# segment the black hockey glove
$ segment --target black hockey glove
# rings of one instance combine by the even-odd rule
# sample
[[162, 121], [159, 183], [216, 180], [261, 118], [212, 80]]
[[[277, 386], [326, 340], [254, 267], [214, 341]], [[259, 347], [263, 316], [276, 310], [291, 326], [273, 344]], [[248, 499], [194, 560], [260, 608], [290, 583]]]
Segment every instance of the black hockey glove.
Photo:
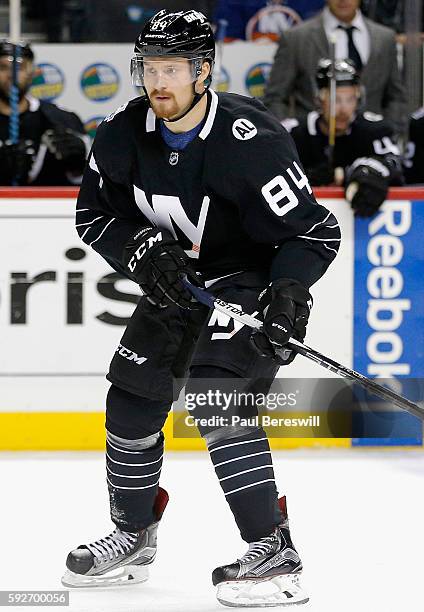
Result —
[[296, 355], [295, 351], [287, 349], [281, 354], [277, 355], [276, 350], [283, 348], [292, 337], [300, 341], [304, 339], [310, 311], [312, 304], [312, 298], [310, 294], [298, 281], [291, 279], [280, 279], [273, 282], [259, 297], [259, 305], [263, 309], [264, 317], [263, 330], [252, 332], [251, 339], [258, 352], [263, 356], [273, 357], [281, 365], [287, 365], [292, 362]]
[[375, 214], [381, 205], [386, 199], [390, 182], [390, 170], [384, 163], [377, 159], [373, 158], [359, 158], [346, 170], [345, 191], [345, 196], [354, 211], [355, 216], [362, 217], [370, 217]]
[[35, 149], [33, 141], [29, 140], [20, 140], [17, 144], [13, 144], [8, 140], [0, 144], [0, 184], [5, 185], [11, 185], [15, 183], [18, 185], [28, 185], [28, 174], [31, 169], [35, 153]]
[[125, 245], [123, 256], [123, 262], [129, 276], [140, 285], [141, 290], [150, 302], [160, 307], [165, 307], [173, 303], [185, 309], [197, 309], [202, 307], [192, 296], [190, 292], [186, 289], [181, 281], [181, 277], [186, 275], [189, 281], [198, 286], [202, 286], [200, 275], [191, 269], [188, 257], [169, 230], [149, 227], [140, 229]]
[[45, 131], [42, 137], [42, 143], [46, 145], [49, 152], [59, 161], [63, 163], [67, 171], [76, 175], [81, 175], [84, 169], [86, 157], [86, 147], [81, 134], [69, 128], [59, 127]]
[[334, 171], [329, 165], [328, 161], [324, 161], [316, 165], [306, 169], [305, 172], [309, 181], [310, 185], [314, 186], [329, 185], [334, 184]]

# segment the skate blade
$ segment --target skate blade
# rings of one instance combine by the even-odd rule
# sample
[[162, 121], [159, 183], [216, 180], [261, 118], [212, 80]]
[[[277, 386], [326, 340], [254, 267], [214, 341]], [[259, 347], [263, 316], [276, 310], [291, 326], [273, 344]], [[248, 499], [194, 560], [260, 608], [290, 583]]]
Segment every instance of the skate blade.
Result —
[[217, 588], [217, 599], [222, 604], [231, 607], [270, 607], [279, 606], [300, 605], [308, 602], [309, 598], [300, 587], [298, 574], [291, 574], [271, 577], [267, 579], [231, 581], [219, 584]]
[[148, 566], [128, 565], [106, 573], [102, 575], [87, 576], [75, 573], [69, 570], [66, 571], [61, 580], [63, 586], [71, 588], [84, 588], [107, 587], [135, 584], [145, 582], [149, 576]]

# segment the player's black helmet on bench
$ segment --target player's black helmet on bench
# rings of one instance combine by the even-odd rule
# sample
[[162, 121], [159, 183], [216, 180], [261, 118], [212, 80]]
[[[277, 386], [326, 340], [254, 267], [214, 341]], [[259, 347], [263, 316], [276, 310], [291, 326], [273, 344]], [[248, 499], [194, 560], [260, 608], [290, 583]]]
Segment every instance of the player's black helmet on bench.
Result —
[[[352, 61], [348, 59], [344, 59], [342, 60], [336, 60], [334, 66], [334, 73], [337, 86], [354, 86], [360, 84], [360, 75], [356, 67]], [[318, 90], [330, 87], [330, 82], [333, 77], [333, 69], [332, 60], [324, 58], [319, 61], [315, 77]]]
[[19, 41], [18, 43], [14, 43], [8, 39], [0, 39], [0, 57], [5, 56], [12, 57], [14, 54], [14, 50], [16, 46], [19, 52], [19, 56], [24, 59], [32, 61], [34, 60], [34, 54], [30, 46], [27, 42], [23, 41]]
[[[215, 38], [210, 24], [205, 16], [201, 12], [193, 10], [174, 12], [165, 9], [160, 11], [147, 22], [135, 43], [134, 55], [131, 61], [131, 73], [134, 86], [144, 87], [144, 77], [143, 60], [149, 58], [171, 57], [186, 58], [191, 61], [192, 78], [193, 84], [201, 74], [203, 62], [208, 62], [210, 66], [210, 73], [208, 78], [205, 82], [205, 92], [210, 85], [215, 57]], [[193, 108], [203, 95], [193, 91], [193, 103], [188, 111], [183, 116]]]

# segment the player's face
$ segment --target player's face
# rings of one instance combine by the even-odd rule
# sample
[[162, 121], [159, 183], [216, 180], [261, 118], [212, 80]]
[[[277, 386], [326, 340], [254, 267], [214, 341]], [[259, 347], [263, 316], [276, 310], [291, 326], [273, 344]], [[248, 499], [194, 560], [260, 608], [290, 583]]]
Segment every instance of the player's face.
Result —
[[327, 4], [330, 10], [335, 16], [338, 19], [345, 22], [350, 22], [354, 19], [357, 9], [359, 8], [360, 0], [327, 0]]
[[[0, 56], [0, 99], [6, 102], [9, 102], [10, 89], [12, 82], [12, 58], [7, 56]], [[29, 88], [31, 86], [33, 73], [33, 63], [25, 57], [18, 62], [18, 76], [19, 98], [22, 99]]]
[[160, 118], [171, 119], [178, 116], [186, 110], [191, 104], [193, 97], [193, 77], [189, 60], [183, 58], [179, 59], [153, 59], [144, 61], [144, 84], [153, 109], [156, 115]]
[[[340, 135], [346, 133], [354, 118], [358, 105], [359, 89], [355, 86], [339, 86], [336, 90], [336, 134]], [[322, 113], [327, 124], [329, 123], [330, 115], [330, 93], [328, 89], [324, 89], [320, 91], [320, 96], [322, 108]]]

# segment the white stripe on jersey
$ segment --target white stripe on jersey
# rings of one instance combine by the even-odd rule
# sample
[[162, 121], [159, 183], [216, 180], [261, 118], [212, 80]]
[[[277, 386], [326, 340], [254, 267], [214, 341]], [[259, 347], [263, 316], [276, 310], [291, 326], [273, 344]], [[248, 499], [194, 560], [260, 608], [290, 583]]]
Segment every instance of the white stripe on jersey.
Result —
[[96, 239], [89, 243], [89, 246], [91, 246], [100, 239], [108, 227], [112, 222], [116, 220], [115, 218], [112, 218], [103, 229], [99, 236]]
[[218, 96], [213, 90], [209, 90], [211, 94], [211, 104], [208, 116], [204, 126], [199, 134], [199, 138], [205, 140], [210, 133], [212, 129], [213, 125], [215, 119], [218, 106]]

